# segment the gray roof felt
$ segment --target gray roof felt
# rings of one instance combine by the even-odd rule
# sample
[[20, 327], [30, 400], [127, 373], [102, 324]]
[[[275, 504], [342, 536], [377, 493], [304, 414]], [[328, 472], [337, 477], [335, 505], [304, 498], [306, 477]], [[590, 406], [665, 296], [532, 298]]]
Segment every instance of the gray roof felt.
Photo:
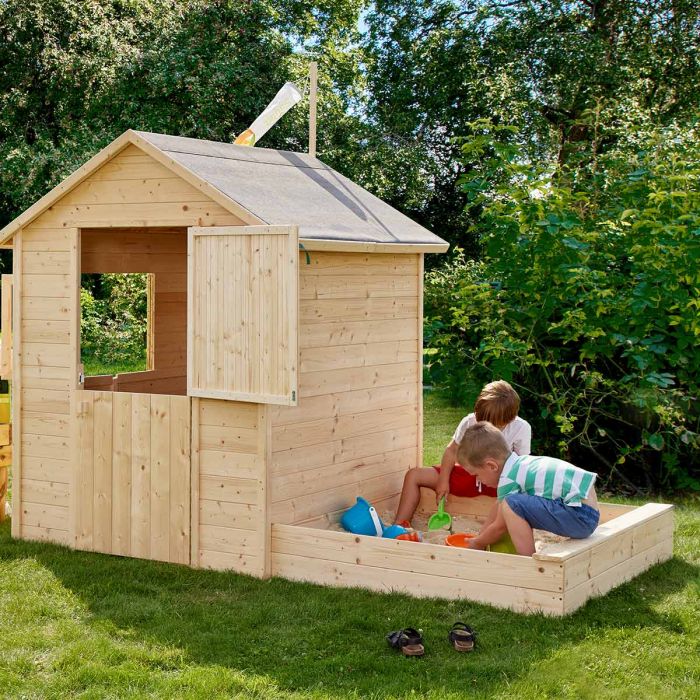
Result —
[[290, 224], [299, 226], [299, 234], [302, 238], [401, 244], [445, 244], [443, 240], [317, 159], [305, 154], [142, 132], [137, 134], [268, 224]]

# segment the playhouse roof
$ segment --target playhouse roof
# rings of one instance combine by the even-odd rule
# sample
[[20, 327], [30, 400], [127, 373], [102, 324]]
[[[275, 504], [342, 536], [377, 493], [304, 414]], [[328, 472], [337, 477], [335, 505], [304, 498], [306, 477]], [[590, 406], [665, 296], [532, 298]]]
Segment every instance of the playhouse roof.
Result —
[[2, 230], [2, 243], [6, 242], [18, 228], [27, 224], [130, 143], [141, 148], [177, 174], [200, 187], [218, 202], [248, 223], [285, 224], [298, 225], [300, 240], [354, 243], [365, 249], [390, 249], [396, 246], [415, 246], [417, 252], [444, 252], [448, 246], [446, 242], [322, 162], [306, 154], [144, 132], [127, 131]]

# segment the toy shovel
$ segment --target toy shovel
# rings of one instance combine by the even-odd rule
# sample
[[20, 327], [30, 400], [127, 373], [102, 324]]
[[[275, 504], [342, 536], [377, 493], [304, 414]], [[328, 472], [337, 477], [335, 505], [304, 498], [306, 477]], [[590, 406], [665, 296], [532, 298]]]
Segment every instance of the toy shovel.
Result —
[[442, 497], [439, 503], [437, 512], [430, 517], [428, 521], [428, 530], [436, 530], [450, 527], [452, 522], [451, 515], [444, 510], [445, 502], [445, 497]]

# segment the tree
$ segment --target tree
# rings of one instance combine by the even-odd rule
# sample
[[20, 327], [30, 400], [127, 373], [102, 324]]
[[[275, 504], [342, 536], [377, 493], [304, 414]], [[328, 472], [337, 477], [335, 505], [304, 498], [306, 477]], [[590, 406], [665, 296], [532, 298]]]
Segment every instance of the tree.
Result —
[[[399, 144], [407, 154], [403, 169], [389, 161], [384, 177], [399, 184], [384, 191], [390, 201], [474, 256], [480, 243], [470, 234], [463, 208], [466, 201], [457, 183], [475, 164], [459, 159], [459, 145], [454, 139], [466, 133], [470, 122], [486, 118], [498, 123], [518, 124], [517, 141], [528, 158], [555, 156], [560, 167], [578, 167], [583, 156], [613, 147], [617, 139], [616, 123], [630, 125], [629, 113], [638, 113], [660, 125], [687, 119], [697, 105], [696, 88], [699, 79], [700, 9], [692, 0], [400, 0], [379, 0], [367, 17], [366, 49], [369, 98], [368, 116], [387, 144]], [[593, 123], [607, 127], [604, 141]]]

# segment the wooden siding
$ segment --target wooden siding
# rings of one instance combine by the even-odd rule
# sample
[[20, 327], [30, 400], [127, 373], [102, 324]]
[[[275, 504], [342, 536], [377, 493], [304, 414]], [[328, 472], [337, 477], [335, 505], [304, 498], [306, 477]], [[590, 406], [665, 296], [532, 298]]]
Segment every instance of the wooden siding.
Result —
[[188, 282], [189, 288], [188, 393], [192, 396], [293, 405], [297, 402], [297, 274], [298, 248], [296, 228], [283, 226], [269, 227], [262, 226], [206, 229], [190, 229]]
[[215, 569], [229, 569], [261, 576], [268, 574], [268, 535], [266, 470], [267, 430], [268, 421], [265, 407], [253, 404], [207, 399], [193, 399], [193, 409], [196, 426], [193, 435], [193, 499], [192, 503], [193, 537], [192, 564]]
[[272, 407], [271, 514], [272, 523], [317, 523], [330, 521], [362, 495], [380, 507], [388, 506], [400, 490], [406, 470], [420, 464], [420, 395], [422, 387], [421, 308], [419, 276], [421, 264], [420, 255], [362, 254], [311, 252], [309, 265], [303, 252], [299, 260], [301, 309], [299, 336], [300, 354], [299, 403], [298, 407]]
[[[60, 505], [71, 475], [70, 454], [76, 438], [70, 433], [71, 390], [78, 387], [79, 342], [79, 229], [139, 227], [185, 227], [205, 225], [239, 225], [242, 221], [205, 196], [201, 190], [173, 176], [172, 172], [135, 146], [129, 145], [26, 226], [14, 234], [14, 295], [13, 416], [15, 435], [13, 506], [13, 535], [22, 537], [67, 542], [71, 519], [70, 506]], [[182, 279], [173, 279], [163, 291], [167, 294], [181, 291]], [[28, 482], [44, 482], [28, 484], [31, 501], [23, 497], [24, 479]], [[177, 348], [172, 356], [182, 356], [183, 348]]]
[[16, 440], [14, 453], [13, 530], [17, 536], [69, 544], [69, 503], [72, 445], [70, 390], [77, 382], [78, 349], [77, 328], [77, 267], [78, 229], [57, 229], [30, 227], [19, 232], [15, 239], [14, 257], [15, 349], [13, 380], [14, 425]]
[[75, 391], [77, 452], [73, 467], [73, 501], [75, 516], [71, 542], [75, 548], [186, 564], [190, 563], [190, 400], [186, 397], [87, 391]]

